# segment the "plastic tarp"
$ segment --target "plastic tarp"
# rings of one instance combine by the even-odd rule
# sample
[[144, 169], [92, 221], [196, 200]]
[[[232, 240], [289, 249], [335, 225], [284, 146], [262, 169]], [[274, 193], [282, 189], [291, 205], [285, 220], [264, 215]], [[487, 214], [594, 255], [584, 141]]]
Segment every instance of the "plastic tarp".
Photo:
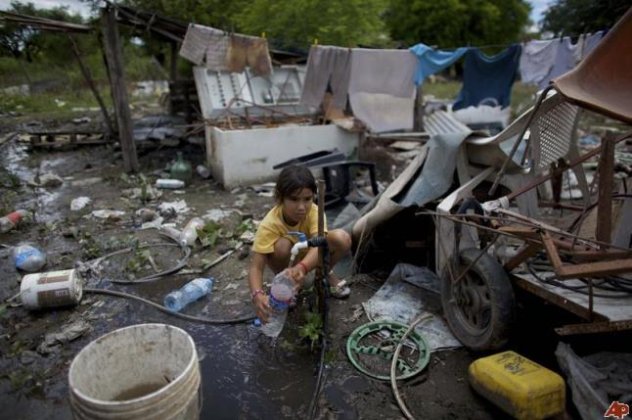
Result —
[[437, 134], [422, 148], [419, 154], [409, 165], [389, 186], [382, 194], [373, 207], [355, 223], [352, 230], [354, 237], [358, 237], [370, 231], [382, 222], [389, 219], [406, 207], [416, 205], [420, 207], [443, 196], [449, 189], [453, 182], [459, 148], [471, 132]]
[[422, 314], [431, 314], [430, 318], [415, 327], [415, 331], [424, 337], [431, 351], [461, 347], [461, 343], [454, 337], [442, 317], [434, 315], [441, 312], [441, 306], [439, 292], [439, 279], [433, 272], [426, 268], [403, 263], [399, 263], [393, 270], [384, 284], [363, 306], [370, 320], [376, 321], [381, 319], [398, 322], [408, 325]]
[[574, 352], [569, 345], [560, 342], [555, 352], [557, 359], [570, 387], [573, 401], [580, 415], [584, 420], [604, 418], [604, 414], [613, 401], [632, 405], [632, 353], [601, 352], [580, 358]]

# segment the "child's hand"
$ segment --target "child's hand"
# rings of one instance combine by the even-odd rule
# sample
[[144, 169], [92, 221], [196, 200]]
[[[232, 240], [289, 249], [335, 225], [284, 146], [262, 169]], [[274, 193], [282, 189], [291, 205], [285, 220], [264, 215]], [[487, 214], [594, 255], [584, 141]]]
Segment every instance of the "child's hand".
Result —
[[267, 323], [270, 315], [271, 309], [269, 305], [269, 297], [265, 293], [256, 294], [253, 300], [253, 303], [257, 317], [264, 323]]
[[302, 287], [306, 274], [302, 265], [296, 265], [285, 270], [286, 275], [292, 279], [295, 283], [295, 293]]

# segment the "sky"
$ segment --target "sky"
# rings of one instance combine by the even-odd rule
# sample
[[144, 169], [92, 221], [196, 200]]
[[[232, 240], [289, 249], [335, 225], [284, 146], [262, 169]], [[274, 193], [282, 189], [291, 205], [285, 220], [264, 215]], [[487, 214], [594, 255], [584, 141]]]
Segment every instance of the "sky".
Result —
[[531, 3], [532, 9], [530, 17], [536, 26], [538, 25], [543, 16], [543, 13], [548, 9], [550, 4], [553, 3], [553, 0], [529, 0], [526, 2]]
[[[88, 4], [80, 2], [79, 0], [18, 0], [22, 3], [33, 3], [36, 8], [45, 9], [50, 9], [59, 6], [68, 6], [68, 10], [72, 13], [80, 13], [82, 16], [87, 17], [90, 15], [90, 9]], [[6, 10], [10, 8], [11, 0], [0, 0], [0, 10]]]
[[[58, 6], [69, 6], [69, 11], [82, 14], [84, 17], [88, 17], [90, 13], [90, 10], [88, 5], [77, 0], [22, 0], [23, 3], [32, 2], [37, 8], [52, 8]], [[543, 12], [547, 9], [549, 4], [555, 0], [527, 0], [532, 6], [531, 20], [536, 24], [541, 20]], [[0, 10], [5, 10], [9, 8], [11, 0], [0, 0]]]

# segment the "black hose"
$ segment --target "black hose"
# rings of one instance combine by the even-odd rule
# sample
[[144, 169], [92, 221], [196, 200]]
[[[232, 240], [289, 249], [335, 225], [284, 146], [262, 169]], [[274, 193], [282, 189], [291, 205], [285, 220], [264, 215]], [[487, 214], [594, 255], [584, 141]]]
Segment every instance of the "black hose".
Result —
[[94, 288], [83, 288], [84, 293], [98, 294], [126, 298], [139, 301], [147, 304], [163, 312], [178, 318], [190, 321], [216, 325], [225, 325], [251, 322], [255, 317], [251, 315], [233, 319], [212, 319], [193, 316], [171, 311], [167, 308], [161, 305], [144, 298], [124, 292]]
[[[591, 293], [587, 291], [588, 285], [580, 286], [570, 286], [561, 281], [557, 281], [554, 277], [545, 278], [539, 275], [533, 267], [531, 263], [526, 265], [531, 275], [540, 282], [576, 292], [585, 295], [590, 295]], [[632, 294], [626, 289], [616, 289], [612, 287], [607, 287], [600, 285], [593, 285], [593, 288], [606, 291], [621, 292], [620, 294], [610, 294], [592, 293], [592, 296], [604, 298], [632, 298]], [[585, 282], [587, 280], [581, 279], [580, 280]]]

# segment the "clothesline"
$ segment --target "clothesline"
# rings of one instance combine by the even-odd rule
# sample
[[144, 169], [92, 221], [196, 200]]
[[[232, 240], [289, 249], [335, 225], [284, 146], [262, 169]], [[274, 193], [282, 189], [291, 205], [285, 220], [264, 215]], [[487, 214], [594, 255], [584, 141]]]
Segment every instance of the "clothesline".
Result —
[[[564, 38], [570, 37], [572, 39], [578, 39], [582, 36], [594, 33], [600, 32], [599, 30], [594, 32], [586, 32], [578, 34], [574, 34], [570, 35], [566, 34], [561, 35], [561, 36], [548, 39], [532, 39], [521, 41], [517, 41], [509, 43], [496, 44], [478, 45], [466, 45], [465, 48], [476, 48], [480, 49], [489, 48], [507, 48], [514, 45], [519, 44], [523, 44], [527, 43], [531, 41], [552, 41], [557, 40], [561, 43]], [[431, 46], [436, 49], [443, 50], [453, 50], [461, 47], [439, 47], [436, 45]], [[600, 31], [605, 35], [609, 29], [605, 29]]]

